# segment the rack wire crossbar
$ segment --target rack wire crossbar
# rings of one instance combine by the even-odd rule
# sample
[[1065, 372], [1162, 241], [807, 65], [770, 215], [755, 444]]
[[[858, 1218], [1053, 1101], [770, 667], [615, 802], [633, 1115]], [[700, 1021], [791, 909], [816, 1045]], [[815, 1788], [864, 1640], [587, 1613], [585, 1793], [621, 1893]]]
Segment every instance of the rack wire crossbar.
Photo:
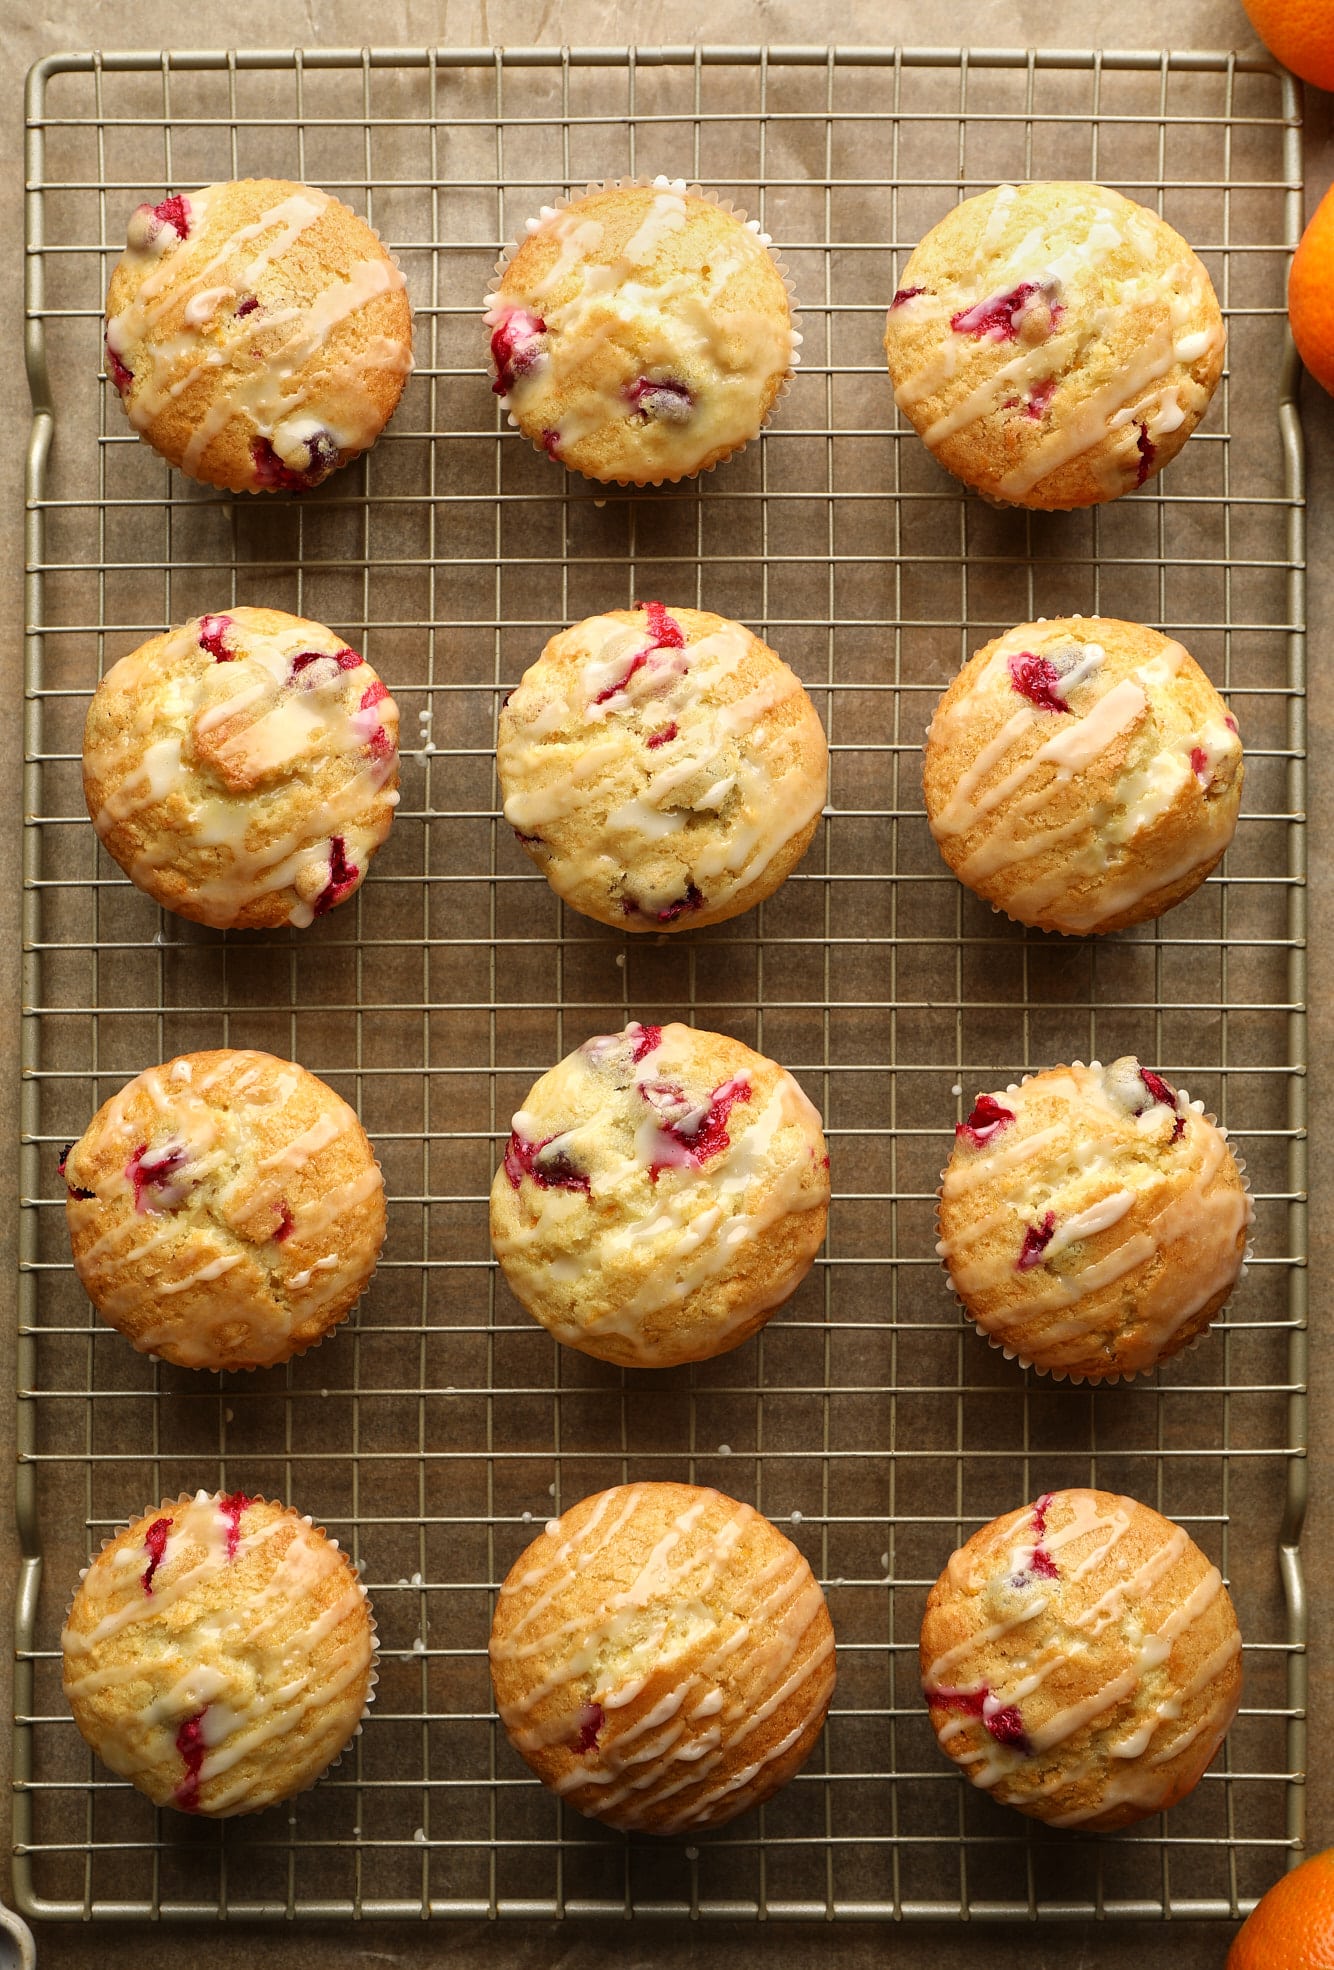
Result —
[[[1303, 1843], [1305, 1279], [1302, 463], [1282, 283], [1301, 217], [1301, 133], [1294, 85], [1262, 63], [1221, 54], [668, 47], [73, 54], [39, 63], [28, 85], [27, 357], [35, 411], [28, 468], [24, 969], [14, 1886], [25, 1915], [110, 1921], [336, 1917], [1162, 1918], [1240, 1914]], [[826, 1587], [841, 1649], [831, 1723], [809, 1767], [764, 1810], [697, 1841], [626, 1840], [564, 1811], [512, 1755], [492, 1715], [484, 1649], [496, 1583], [549, 1513], [636, 1474], [717, 1483], [789, 1529]], [[498, 1142], [532, 1078], [581, 1039], [637, 1015], [720, 1026], [792, 1065], [828, 1120], [835, 1190], [827, 1255], [759, 1338], [719, 1361], [653, 1376], [559, 1351], [507, 1295], [490, 1262], [485, 1203]], [[1156, 206], [1202, 251], [1230, 321], [1229, 367], [1207, 424], [1158, 482], [1110, 508], [1050, 517], [989, 510], [945, 478], [893, 411], [878, 321], [910, 245], [962, 195], [1021, 177], [1097, 178]], [[996, 1511], [1068, 1482], [1125, 1489], [1187, 1525], [1229, 1579], [1245, 1637], [1246, 1697], [1225, 1750], [1190, 1800], [1116, 1839], [1053, 1835], [973, 1793], [938, 1756], [917, 1692], [913, 1650], [926, 1590], [952, 1548]], [[554, 626], [650, 594], [744, 619], [772, 639], [814, 693], [833, 746], [824, 826], [800, 870], [759, 913], [700, 935], [631, 941], [564, 913], [501, 825], [492, 758], [498, 705]], [[253, 1044], [301, 1059], [356, 1102], [386, 1169], [391, 1235], [373, 1290], [343, 1330], [283, 1371], [207, 1378], [141, 1358], [94, 1319], [70, 1272], [56, 1159], [101, 1099], [147, 1062], [216, 1044]], [[356, 900], [303, 934], [224, 938], [158, 912], [101, 856], [81, 805], [81, 720], [102, 668], [169, 622], [249, 601], [287, 608], [355, 635], [401, 705], [404, 800], [393, 835]], [[1120, 614], [1180, 633], [1236, 705], [1248, 749], [1244, 817], [1223, 871], [1165, 921], [1095, 943], [1030, 935], [983, 910], [947, 876], [926, 831], [915, 755], [932, 701], [964, 655], [1014, 621], [1069, 612]], [[333, 1775], [288, 1809], [217, 1828], [159, 1812], [88, 1756], [60, 1697], [58, 1631], [80, 1564], [129, 1515], [183, 1488], [235, 1484], [291, 1499], [339, 1535], [371, 1589], [383, 1652], [373, 1717]], [[1156, 1376], [1093, 1392], [1022, 1372], [963, 1328], [933, 1263], [934, 1193], [953, 1122], [975, 1092], [1057, 1060], [1137, 1052], [1206, 1099], [1245, 1152], [1257, 1210], [1254, 1263], [1212, 1335]], [[394, 244], [417, 307], [419, 369], [376, 450], [306, 499], [232, 500], [177, 478], [131, 438], [99, 368], [102, 297], [133, 203], [243, 174], [309, 179], [342, 193]], [[717, 186], [781, 241], [805, 318], [804, 364], [764, 439], [702, 481], [632, 496], [564, 476], [505, 427], [485, 377], [478, 304], [497, 253], [539, 201], [601, 177], [660, 171]]]

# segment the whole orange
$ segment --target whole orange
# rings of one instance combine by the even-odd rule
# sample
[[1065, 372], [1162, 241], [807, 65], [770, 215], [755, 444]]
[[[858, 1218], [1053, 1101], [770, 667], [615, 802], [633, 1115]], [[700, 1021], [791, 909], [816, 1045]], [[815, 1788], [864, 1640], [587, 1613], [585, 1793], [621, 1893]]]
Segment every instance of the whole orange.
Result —
[[1294, 339], [1305, 366], [1327, 391], [1334, 393], [1334, 188], [1322, 200], [1305, 231], [1293, 259], [1288, 288], [1288, 309]]
[[1228, 1954], [1226, 1970], [1334, 1970], [1334, 1848], [1312, 1857], [1269, 1889], [1238, 1933]]
[[1334, 21], [1328, 0], [1243, 0], [1244, 7], [1265, 46], [1299, 77], [1322, 88], [1334, 91]]

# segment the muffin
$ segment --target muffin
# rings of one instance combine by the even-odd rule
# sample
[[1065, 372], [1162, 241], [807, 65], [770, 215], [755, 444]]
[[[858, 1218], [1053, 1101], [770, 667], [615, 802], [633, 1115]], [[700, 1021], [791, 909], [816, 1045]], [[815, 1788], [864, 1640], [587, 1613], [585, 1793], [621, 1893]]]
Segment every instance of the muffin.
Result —
[[547, 1786], [580, 1812], [619, 1828], [663, 1834], [721, 1824], [769, 1798], [804, 1764], [822, 1728], [835, 1683], [834, 1634], [822, 1592], [798, 1549], [752, 1508], [709, 1489], [674, 1483], [643, 1483], [604, 1490], [553, 1520], [517, 1561], [499, 1592], [490, 1641], [491, 1670], [500, 1717], [512, 1744]]
[[519, 1112], [491, 1193], [491, 1242], [510, 1286], [525, 1308], [560, 1342], [625, 1366], [658, 1367], [705, 1359], [736, 1347], [759, 1328], [806, 1276], [824, 1238], [830, 1192], [827, 1155], [819, 1115], [790, 1074], [732, 1038], [678, 1025], [633, 1024], [620, 1033], [592, 1038], [539, 1079]]
[[224, 1495], [200, 1491], [147, 1512], [105, 1544], [83, 1573], [62, 1634], [63, 1688], [80, 1734], [106, 1765], [161, 1805], [215, 1819], [250, 1813], [291, 1797], [314, 1783], [360, 1729], [375, 1683], [374, 1620], [364, 1587], [335, 1540], [288, 1507], [237, 1491]]
[[1133, 1499], [1098, 1490], [1056, 1491], [983, 1527], [954, 1555], [929, 1595], [920, 1638], [922, 1685], [939, 1745], [972, 1782], [1002, 1802], [1054, 1826], [1108, 1831], [1166, 1809], [1192, 1790], [1216, 1754], [1237, 1710], [1242, 1685], [1241, 1640], [1233, 1607], [1218, 1571], [1182, 1529]]
[[193, 478], [237, 492], [305, 490], [373, 445], [397, 404], [412, 365], [412, 316], [403, 276], [373, 230], [341, 201], [315, 188], [272, 178], [215, 184], [135, 209], [127, 226], [127, 247], [112, 275], [106, 300], [106, 367], [136, 431], [166, 460]]
[[277, 611], [242, 607], [190, 620], [120, 659], [102, 679], [88, 708], [83, 747], [84, 797], [98, 837], [131, 880], [165, 908], [218, 929], [305, 926], [355, 893], [390, 826], [398, 797], [398, 709], [374, 670], [327, 627]]
[[772, 894], [800, 860], [814, 835], [825, 800], [828, 753], [820, 720], [797, 677], [767, 646], [740, 624], [703, 612], [650, 603], [593, 617], [553, 637], [501, 710], [497, 756], [506, 819], [559, 896], [584, 914], [614, 926], [641, 932], [703, 927], [743, 913]]
[[759, 432], [797, 360], [798, 343], [787, 286], [756, 221], [744, 221], [693, 186], [659, 177], [651, 184], [609, 183], [562, 207], [544, 207], [498, 275], [486, 312], [496, 390], [522, 433], [552, 458], [597, 481], [642, 484], [693, 476], [731, 455]]
[[100, 1314], [138, 1349], [185, 1367], [223, 1370], [273, 1365], [309, 1348], [346, 1316], [372, 1277], [386, 1228], [383, 1181], [370, 1144], [352, 1108], [305, 1068], [258, 1051], [224, 1049], [184, 1055], [141, 1073], [102, 1106], [84, 1134], [61, 1158], [75, 1271]]
[[1104, 933], [1157, 916], [1194, 892], [1225, 854], [1235, 831], [1243, 784], [1242, 748], [1235, 720], [1200, 667], [1181, 645], [1144, 626], [1108, 618], [1078, 616], [1023, 624], [985, 646], [966, 663], [940, 700], [927, 737], [923, 787], [930, 828], [951, 870], [975, 893], [1018, 922], [1067, 934]]
[[1174, 1356], [1205, 1331], [1228, 1297], [1245, 1261], [1253, 1207], [1223, 1129], [1155, 1071], [1127, 1055], [1105, 1068], [1097, 1062], [1050, 1069], [996, 1094], [982, 1094], [957, 1132], [940, 1191], [938, 1252], [966, 1311], [986, 1337], [1025, 1365], [1090, 1383], [1145, 1371]]
[[1107, 187], [1070, 181], [998, 186], [959, 205], [927, 233], [909, 258], [887, 316], [885, 350], [897, 402], [942, 465], [994, 501], [1058, 511], [1105, 502], [1143, 485], [1176, 455], [1205, 412], [1222, 371], [1226, 334], [1209, 274], [1182, 238], [1156, 214]]

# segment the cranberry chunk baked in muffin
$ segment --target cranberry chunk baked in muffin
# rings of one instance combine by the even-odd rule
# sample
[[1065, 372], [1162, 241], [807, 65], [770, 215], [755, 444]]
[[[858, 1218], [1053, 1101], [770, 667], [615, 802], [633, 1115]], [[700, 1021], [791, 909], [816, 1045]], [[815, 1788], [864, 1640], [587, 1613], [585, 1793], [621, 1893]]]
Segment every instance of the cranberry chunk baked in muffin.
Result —
[[595, 187], [563, 208], [544, 207], [501, 270], [487, 306], [495, 387], [519, 429], [551, 458], [598, 481], [643, 484], [690, 477], [727, 457], [759, 433], [795, 363], [798, 343], [787, 286], [756, 221], [745, 221], [685, 182], [657, 178], [651, 185], [616, 183]]
[[383, 1181], [370, 1144], [353, 1110], [321, 1080], [293, 1063], [256, 1051], [226, 1049], [184, 1055], [140, 1074], [106, 1102], [61, 1162], [75, 1270], [98, 1311], [140, 1350], [190, 1368], [231, 1369], [271, 1365], [309, 1348], [347, 1315], [373, 1275], [386, 1227]]
[[195, 479], [238, 492], [309, 489], [373, 444], [396, 406], [412, 365], [412, 316], [401, 272], [372, 229], [342, 202], [319, 189], [282, 180], [252, 179], [211, 185], [135, 209], [107, 294], [105, 351], [108, 371], [134, 428], [167, 461]]
[[701, 927], [741, 914], [773, 893], [808, 849], [825, 801], [828, 753], [821, 723], [798, 678], [766, 645], [740, 624], [707, 613], [651, 603], [590, 618], [555, 636], [509, 698], [500, 715], [497, 762], [506, 818], [557, 894], [584, 914], [614, 926], [638, 932]]
[[827, 1155], [819, 1116], [790, 1073], [730, 1037], [673, 1024], [658, 1026], [633, 1023], [620, 1033], [592, 1038], [539, 1079], [519, 1112], [490, 1197], [492, 1246], [511, 1287], [526, 1309], [562, 1343], [628, 1366], [663, 1366], [709, 1358], [740, 1345], [789, 1297], [808, 1271], [823, 1240], [830, 1192]]
[[1178, 233], [1156, 214], [1105, 186], [1056, 181], [998, 187], [962, 202], [925, 235], [907, 262], [887, 317], [884, 346], [897, 402], [942, 465], [994, 501], [1040, 509], [1068, 509], [1104, 502], [1144, 484], [1177, 454], [1205, 412], [1221, 374], [1227, 338], [1208, 271]]
[[953, 1557], [930, 1593], [920, 1639], [922, 1682], [938, 1744], [971, 1781], [1001, 1802], [1057, 1827], [1109, 1831], [1170, 1807], [1193, 1789], [1216, 1754], [1238, 1708], [1242, 1683], [1241, 1634], [1220, 1574], [1182, 1528], [1131, 1498], [1088, 1489], [1052, 1492], [980, 1529]]
[[191, 620], [120, 659], [101, 680], [86, 717], [83, 752], [84, 797], [98, 837], [135, 884], [174, 913], [222, 929], [306, 926], [359, 889], [373, 854], [388, 834], [398, 796], [398, 709], [376, 672], [327, 627], [273, 610], [240, 607]]
[[1203, 671], [1181, 645], [1144, 626], [1108, 618], [1075, 616], [1020, 625], [975, 653], [943, 694], [927, 736], [923, 786], [931, 831], [955, 875], [977, 894], [1016, 921], [1069, 934], [1104, 933], [1157, 916], [1194, 892], [1220, 860], [1235, 833], [1243, 782], [1242, 748], [1236, 722]]
[[79, 1732], [104, 1763], [159, 1804], [213, 1819], [251, 1813], [292, 1796], [314, 1783], [360, 1729], [375, 1683], [375, 1627], [366, 1591], [338, 1543], [291, 1508], [237, 1491], [226, 1495], [201, 1491], [146, 1512], [104, 1545], [83, 1574], [62, 1633], [64, 1690]]
[[489, 1654], [498, 1709], [510, 1741], [547, 1786], [579, 1811], [616, 1827], [665, 1834], [721, 1824], [772, 1796], [805, 1762], [823, 1726], [835, 1683], [834, 1634], [823, 1595], [799, 1549], [752, 1508], [708, 1489], [673, 1483], [623, 1485], [585, 1499], [550, 1524], [518, 1560], [498, 1593]]
[[1222, 1128], [1158, 1073], [1128, 1056], [1110, 1063], [1053, 1067], [999, 1093], [980, 1095], [967, 1120], [959, 1124], [940, 1193], [938, 1253], [968, 1314], [986, 1337], [1027, 1366], [1091, 1382], [1146, 1371], [1179, 1352], [1207, 1327], [1226, 1301], [1244, 1262], [1253, 1206]]

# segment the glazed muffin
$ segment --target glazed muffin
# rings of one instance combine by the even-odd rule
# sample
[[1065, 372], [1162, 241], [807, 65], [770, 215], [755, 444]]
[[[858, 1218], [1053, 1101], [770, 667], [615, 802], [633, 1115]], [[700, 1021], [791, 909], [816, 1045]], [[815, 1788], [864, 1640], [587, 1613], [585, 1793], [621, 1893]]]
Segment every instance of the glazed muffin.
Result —
[[1184, 240], [1156, 214], [1107, 187], [1068, 181], [998, 186], [959, 205], [927, 233], [909, 258], [887, 316], [885, 349], [897, 403], [942, 465], [994, 501], [1039, 509], [1069, 509], [1111, 500], [1144, 484], [1180, 450], [1208, 406], [1222, 371], [1226, 334], [1209, 274]]
[[1111, 1063], [1052, 1068], [996, 1094], [982, 1094], [957, 1132], [940, 1193], [938, 1251], [963, 1306], [984, 1335], [1027, 1366], [1092, 1382], [1143, 1372], [1172, 1357], [1203, 1333], [1225, 1302], [1244, 1265], [1253, 1207], [1223, 1129], [1158, 1073], [1128, 1055]]
[[823, 1241], [830, 1192], [827, 1154], [819, 1115], [790, 1074], [732, 1038], [679, 1025], [635, 1024], [620, 1033], [592, 1038], [539, 1079], [519, 1112], [491, 1193], [491, 1242], [510, 1286], [529, 1313], [565, 1345], [626, 1366], [657, 1367], [705, 1359], [734, 1348], [759, 1328], [806, 1276]]
[[708, 1489], [673, 1482], [621, 1486], [585, 1499], [548, 1526], [515, 1563], [498, 1596], [490, 1643], [491, 1670], [500, 1717], [513, 1746], [545, 1783], [576, 1810], [617, 1827], [663, 1834], [722, 1824], [773, 1795], [805, 1762], [823, 1726], [835, 1683], [834, 1635], [824, 1597], [800, 1551], [752, 1508]]
[[1235, 1715], [1242, 1690], [1241, 1641], [1232, 1604], [1218, 1571], [1182, 1529], [1133, 1499], [1097, 1490], [1052, 1492], [982, 1528], [952, 1558], [929, 1596], [920, 1639], [922, 1682], [938, 1744], [971, 1781], [999, 1801], [1054, 1826], [1096, 1831], [1118, 1828], [1173, 1805], [1192, 1790], [1212, 1761]]
[[402, 274], [374, 231], [342, 202], [317, 188], [270, 178], [221, 183], [138, 207], [129, 220], [126, 249], [112, 275], [106, 300], [106, 367], [136, 431], [171, 464], [197, 480], [238, 492], [305, 490], [371, 446], [394, 410], [412, 366], [412, 316]]
[[796, 361], [797, 336], [786, 283], [756, 222], [743, 220], [684, 182], [658, 178], [650, 185], [609, 183], [559, 209], [545, 206], [499, 274], [487, 306], [495, 387], [518, 429], [550, 457], [597, 481], [640, 484], [690, 477], [726, 458], [759, 433]]
[[501, 711], [497, 757], [506, 818], [557, 894], [586, 915], [631, 932], [696, 928], [737, 916], [772, 895], [801, 858], [814, 835], [825, 800], [828, 755], [822, 725], [798, 678], [767, 646], [741, 625], [708, 613], [652, 603], [591, 618], [552, 638]]
[[372, 1277], [386, 1228], [383, 1181], [370, 1144], [353, 1110], [321, 1080], [293, 1063], [256, 1051], [225, 1049], [184, 1055], [142, 1073], [106, 1102], [60, 1163], [75, 1269], [99, 1313], [138, 1349], [188, 1368], [231, 1369], [273, 1365], [312, 1346], [346, 1316]]
[[355, 893], [390, 826], [398, 797], [398, 709], [374, 670], [325, 626], [272, 610], [240, 607], [190, 620], [120, 659], [102, 679], [89, 706], [82, 749], [85, 800], [97, 834], [113, 858], [138, 887], [177, 915], [218, 928], [304, 927]]
[[975, 653], [942, 696], [928, 733], [923, 770], [928, 823], [943, 855], [962, 883], [1017, 922], [1069, 934], [1104, 933], [1157, 916], [1194, 892], [1222, 858], [1235, 832], [1243, 784], [1242, 747], [1235, 720], [1198, 664], [1179, 644], [1146, 627], [1109, 618], [1076, 616], [1020, 625]]
[[225, 1495], [202, 1491], [148, 1511], [109, 1541], [83, 1574], [62, 1634], [64, 1691], [80, 1734], [106, 1765], [161, 1805], [215, 1819], [256, 1812], [313, 1784], [357, 1733], [372, 1696], [375, 1655], [372, 1609], [354, 1567], [321, 1528], [281, 1504], [235, 1492]]

